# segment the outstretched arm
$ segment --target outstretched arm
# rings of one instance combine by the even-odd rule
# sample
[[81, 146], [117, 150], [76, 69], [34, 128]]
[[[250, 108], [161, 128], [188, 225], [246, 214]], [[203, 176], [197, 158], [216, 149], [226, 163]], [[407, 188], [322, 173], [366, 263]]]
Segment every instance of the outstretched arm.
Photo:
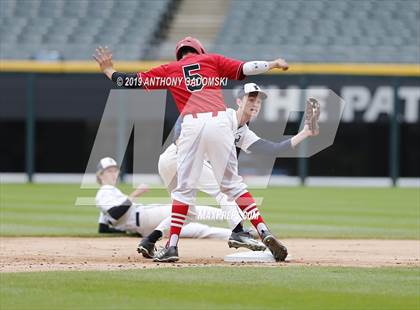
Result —
[[99, 65], [101, 70], [109, 79], [116, 83], [120, 87], [122, 86], [126, 88], [135, 88], [140, 87], [140, 83], [138, 83], [138, 77], [136, 73], [128, 73], [118, 72], [113, 68], [112, 55], [111, 51], [107, 47], [103, 47], [99, 46], [96, 50], [93, 57]]
[[288, 139], [284, 141], [280, 142], [275, 142], [264, 139], [259, 139], [252, 144], [248, 147], [248, 151], [254, 154], [266, 155], [275, 156], [279, 155], [284, 152], [289, 150], [292, 148], [291, 143], [291, 139]]
[[132, 201], [136, 198], [141, 196], [143, 194], [149, 191], [149, 188], [147, 184], [141, 184], [127, 197]]
[[296, 146], [309, 137], [316, 136], [319, 134], [319, 127], [318, 123], [320, 114], [320, 105], [318, 101], [314, 98], [308, 98], [306, 103], [304, 119], [305, 119], [304, 128], [297, 134], [290, 139], [284, 141], [279, 143], [274, 142], [262, 139], [256, 141], [248, 147], [248, 150], [254, 153], [262, 154], [267, 155], [277, 155], [285, 151], [296, 148]]
[[310, 137], [318, 135], [318, 132], [312, 132], [309, 127], [309, 125], [305, 124], [303, 130], [302, 130], [297, 134], [290, 139], [291, 143], [291, 146], [294, 148], [303, 141], [307, 138]]
[[284, 152], [288, 151], [297, 147], [297, 145], [307, 138], [313, 136], [315, 136], [319, 133], [314, 133], [310, 130], [308, 125], [305, 125], [302, 131], [297, 134], [291, 138], [280, 142], [275, 142], [264, 139], [260, 139], [256, 141], [248, 147], [248, 150], [254, 154], [269, 155], [275, 155], [273, 156], [279, 155]]
[[284, 71], [288, 70], [289, 67], [287, 63], [284, 59], [278, 58], [278, 59], [271, 61], [252, 61], [246, 62], [243, 66], [243, 74], [248, 76], [249, 75], [256, 75], [264, 73], [272, 69], [279, 68], [277, 69], [281, 69]]

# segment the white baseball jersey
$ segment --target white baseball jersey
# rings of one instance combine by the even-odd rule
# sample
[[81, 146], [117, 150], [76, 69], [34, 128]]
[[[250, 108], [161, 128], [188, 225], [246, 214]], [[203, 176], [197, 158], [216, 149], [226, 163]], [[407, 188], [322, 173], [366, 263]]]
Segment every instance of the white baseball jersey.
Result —
[[[98, 222], [109, 225], [114, 228], [123, 231], [131, 233], [140, 233], [143, 237], [149, 234], [156, 229], [161, 230], [164, 235], [167, 233], [171, 223], [164, 220], [170, 218], [172, 206], [170, 205], [155, 204], [145, 205], [133, 203], [124, 214], [117, 220], [112, 217], [108, 212], [113, 207], [122, 205], [128, 200], [128, 196], [124, 194], [116, 187], [109, 185], [103, 185], [98, 191], [96, 197], [96, 205], [100, 210]], [[231, 231], [225, 228], [213, 227], [199, 223], [189, 223], [181, 233], [181, 237], [188, 238], [216, 238], [226, 240], [230, 237]], [[223, 214], [220, 209], [206, 206], [196, 206], [195, 209], [199, 215], [196, 217], [204, 219], [204, 215], [212, 219], [223, 220]]]
[[114, 186], [110, 185], [102, 185], [98, 191], [95, 199], [96, 205], [101, 211], [100, 222], [110, 225], [116, 229], [129, 232], [137, 232], [136, 218], [136, 214], [138, 206], [132, 205], [119, 219], [115, 219], [107, 212], [112, 208], [121, 205], [128, 201], [128, 196], [122, 193], [119, 189]]
[[254, 133], [246, 124], [240, 127], [239, 126], [239, 120], [237, 119], [237, 115], [235, 110], [230, 108], [226, 111], [228, 115], [231, 122], [231, 126], [235, 139], [235, 146], [239, 148], [249, 154], [250, 152], [248, 149], [252, 144], [261, 139], [261, 138]]

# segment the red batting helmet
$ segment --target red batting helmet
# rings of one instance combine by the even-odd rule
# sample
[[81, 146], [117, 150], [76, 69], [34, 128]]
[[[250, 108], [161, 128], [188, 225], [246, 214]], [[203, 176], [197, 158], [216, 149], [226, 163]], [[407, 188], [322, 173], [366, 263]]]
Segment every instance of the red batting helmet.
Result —
[[199, 40], [195, 38], [188, 36], [178, 42], [176, 46], [176, 59], [179, 60], [181, 59], [180, 54], [180, 49], [184, 47], [189, 47], [194, 49], [198, 54], [202, 54], [206, 53], [206, 52], [203, 46]]

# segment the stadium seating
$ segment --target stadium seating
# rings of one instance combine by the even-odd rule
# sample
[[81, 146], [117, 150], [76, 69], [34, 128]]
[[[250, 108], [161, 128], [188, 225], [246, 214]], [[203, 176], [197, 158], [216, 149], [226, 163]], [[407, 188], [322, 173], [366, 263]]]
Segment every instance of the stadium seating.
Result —
[[[266, 59], [281, 56], [290, 61], [303, 62], [389, 62], [418, 63], [420, 56], [420, 0], [231, 0], [220, 31], [212, 44], [206, 43], [207, 50], [242, 59]], [[107, 45], [113, 48], [115, 58], [128, 60], [149, 59], [173, 59], [173, 41], [159, 40], [168, 33], [166, 28], [172, 14], [177, 14], [176, 3], [183, 0], [38, 0], [0, 0], [0, 59], [90, 59], [96, 45]]]
[[2, 59], [28, 59], [32, 58], [45, 59], [90, 59], [95, 47], [99, 45], [107, 45], [113, 48], [115, 59], [135, 60], [143, 58], [154, 39], [161, 26], [162, 20], [170, 11], [173, 0], [111, 0], [101, 1], [73, 0], [0, 0], [0, 36], [1, 40], [0, 55]]
[[258, 58], [270, 58], [282, 56], [290, 61], [313, 62], [397, 62], [418, 63], [420, 56], [420, 2], [416, 0], [351, 0], [267, 0], [263, 1], [257, 0], [231, 0], [230, 8], [213, 50], [226, 55], [243, 59]]

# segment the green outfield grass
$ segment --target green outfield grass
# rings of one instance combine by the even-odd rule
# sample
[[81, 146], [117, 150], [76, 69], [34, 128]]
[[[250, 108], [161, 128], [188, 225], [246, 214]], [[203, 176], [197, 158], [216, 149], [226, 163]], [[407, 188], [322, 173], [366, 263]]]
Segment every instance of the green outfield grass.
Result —
[[[260, 209], [273, 231], [282, 237], [329, 238], [370, 238], [393, 239], [420, 239], [420, 196], [419, 189], [359, 188], [273, 188], [251, 191], [255, 196], [264, 197], [264, 202]], [[45, 236], [96, 236], [98, 212], [93, 206], [74, 206], [76, 197], [94, 197], [95, 190], [81, 190], [78, 185], [44, 184], [0, 184], [0, 234], [4, 236], [30, 235]], [[168, 196], [165, 190], [151, 190], [146, 197], [160, 197], [167, 202]], [[122, 188], [127, 194], [132, 189], [125, 184]]]
[[179, 268], [100, 272], [43, 272], [12, 274], [1, 274], [0, 305], [2, 309], [324, 309], [420, 309], [419, 292], [420, 269], [410, 268], [329, 268], [315, 267], [249, 268], [210, 267], [206, 268]]
[[[244, 267], [229, 267], [144, 269], [121, 271], [111, 271], [0, 273], [0, 309], [420, 309], [420, 268], [387, 268], [307, 267], [285, 266], [260, 268]], [[274, 231], [283, 237], [420, 239], [420, 195], [418, 189], [271, 188], [252, 191], [255, 196], [264, 197], [262, 212]], [[0, 184], [0, 232], [2, 236], [34, 235], [45, 236], [96, 236], [98, 211], [92, 206], [74, 206], [76, 197], [94, 197], [95, 190], [80, 190], [77, 185], [26, 185]], [[165, 190], [152, 190], [147, 196], [168, 200]], [[123, 190], [128, 193], [131, 187], [124, 185]]]

